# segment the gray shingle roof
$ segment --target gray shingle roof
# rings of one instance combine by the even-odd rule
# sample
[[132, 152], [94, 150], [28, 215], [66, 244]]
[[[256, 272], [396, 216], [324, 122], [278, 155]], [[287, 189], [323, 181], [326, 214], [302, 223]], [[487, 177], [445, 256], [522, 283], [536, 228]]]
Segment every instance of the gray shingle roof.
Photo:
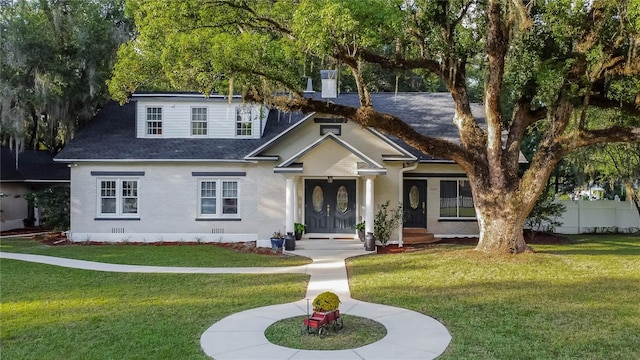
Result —
[[70, 177], [70, 171], [67, 164], [54, 163], [52, 155], [45, 151], [41, 151], [28, 149], [18, 153], [18, 162], [16, 168], [16, 151], [7, 147], [0, 147], [0, 180], [4, 182], [34, 182], [69, 181]]
[[[206, 160], [241, 161], [246, 156], [304, 118], [302, 113], [280, 113], [273, 109], [268, 117], [263, 137], [259, 139], [144, 139], [135, 137], [135, 100], [122, 106], [114, 102], [107, 103], [99, 112], [92, 122], [79, 132], [77, 136], [55, 158], [60, 161], [87, 160]], [[453, 123], [454, 107], [453, 101], [449, 93], [372, 93], [372, 101], [376, 110], [397, 116], [404, 120], [425, 135], [454, 139], [458, 138], [457, 129]], [[352, 106], [358, 106], [358, 95], [353, 93], [347, 93], [329, 101]], [[417, 151], [398, 139], [389, 137], [423, 161], [432, 159]], [[482, 112], [480, 105], [474, 105], [472, 109], [477, 117], [481, 118]], [[310, 96], [318, 99], [321, 94], [315, 93]]]
[[[449, 93], [414, 93], [371, 93], [373, 106], [377, 111], [395, 116], [405, 121], [423, 135], [447, 139], [454, 142], [459, 142], [459, 135], [458, 130], [453, 121], [455, 110], [453, 99]], [[326, 99], [334, 103], [356, 107], [360, 106], [358, 94], [354, 93], [340, 94], [336, 99]], [[422, 161], [438, 160], [424, 154], [408, 145], [403, 141], [393, 136], [387, 136]], [[484, 114], [481, 104], [471, 104], [472, 113], [480, 123], [484, 123]], [[310, 97], [319, 99], [321, 94], [315, 93]]]
[[109, 102], [101, 109], [97, 115], [55, 158], [60, 161], [79, 160], [215, 160], [240, 161], [250, 152], [268, 141], [303, 118], [302, 113], [294, 113], [279, 117], [277, 111], [271, 111], [268, 117], [263, 137], [259, 139], [213, 139], [199, 138], [195, 139], [175, 138], [144, 139], [135, 137], [135, 100], [121, 106], [115, 102]]

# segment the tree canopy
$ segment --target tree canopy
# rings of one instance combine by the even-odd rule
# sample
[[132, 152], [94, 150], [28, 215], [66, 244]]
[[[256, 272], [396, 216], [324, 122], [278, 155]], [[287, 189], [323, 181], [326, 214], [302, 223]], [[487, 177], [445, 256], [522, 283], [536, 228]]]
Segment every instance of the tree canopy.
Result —
[[0, 0], [0, 47], [3, 55], [0, 59], [0, 97], [1, 140], [3, 144], [41, 148], [56, 152], [74, 135], [75, 130], [93, 117], [96, 107], [103, 103], [107, 96], [106, 80], [110, 77], [116, 51], [119, 45], [130, 38], [130, 23], [124, 19], [124, 0], [69, 0], [65, 1], [43, 0]]
[[[619, 116], [640, 116], [640, 0], [561, 0], [553, 1], [481, 0], [422, 1], [414, 0], [130, 0], [127, 4], [136, 24], [137, 38], [120, 48], [114, 77], [108, 82], [112, 95], [121, 101], [140, 87], [167, 86], [171, 88], [226, 92], [230, 88], [243, 93], [246, 100], [264, 102], [284, 109], [310, 111], [339, 115], [398, 137], [426, 154], [455, 161], [467, 174], [472, 187], [480, 231], [479, 251], [521, 252], [526, 250], [521, 228], [556, 164], [567, 155], [586, 146], [611, 142], [640, 142], [638, 123], [622, 123]], [[456, 112], [452, 121], [459, 129], [459, 143], [423, 135], [398, 118], [373, 110], [370, 92], [376, 89], [374, 74], [385, 73], [397, 76], [408, 73], [439, 81], [453, 97]], [[342, 74], [351, 78], [361, 101], [357, 109], [302, 97], [312, 63], [331, 67], [347, 69]], [[528, 169], [522, 173], [518, 161], [525, 137], [535, 127], [539, 138], [532, 146]], [[482, 99], [485, 115], [483, 124], [471, 114], [470, 100]], [[610, 115], [590, 121], [594, 109], [616, 109]]]

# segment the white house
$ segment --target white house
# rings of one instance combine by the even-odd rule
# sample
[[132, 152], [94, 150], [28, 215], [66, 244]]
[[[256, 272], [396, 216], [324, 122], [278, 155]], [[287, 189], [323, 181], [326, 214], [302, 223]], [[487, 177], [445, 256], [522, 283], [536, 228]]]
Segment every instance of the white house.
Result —
[[[205, 96], [194, 93], [138, 93], [125, 106], [108, 103], [90, 124], [56, 156], [56, 161], [71, 164], [71, 241], [120, 241], [143, 242], [174, 241], [258, 241], [259, 246], [269, 246], [269, 236], [276, 230], [292, 232], [295, 222], [306, 223], [308, 238], [354, 238], [356, 224], [365, 220], [367, 230], [371, 232], [376, 205], [389, 201], [392, 205], [403, 203], [405, 214], [403, 228], [443, 236], [477, 236], [478, 230], [470, 188], [463, 172], [455, 163], [421, 154], [400, 140], [342, 118], [315, 113], [285, 113], [259, 105], [242, 103], [241, 97]], [[453, 123], [453, 102], [448, 93], [374, 93], [371, 100], [377, 110], [399, 116], [424, 134], [446, 138], [458, 139], [457, 130]], [[330, 101], [357, 106], [357, 94], [341, 94]], [[390, 242], [403, 242], [403, 231], [395, 231]], [[477, 117], [482, 118], [481, 105], [473, 105]]]

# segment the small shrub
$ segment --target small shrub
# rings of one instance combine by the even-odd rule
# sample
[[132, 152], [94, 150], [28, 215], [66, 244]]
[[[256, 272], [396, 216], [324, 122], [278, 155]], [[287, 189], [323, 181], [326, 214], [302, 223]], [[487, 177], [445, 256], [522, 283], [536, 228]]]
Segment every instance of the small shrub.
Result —
[[526, 224], [532, 229], [532, 237], [535, 231], [544, 231], [553, 232], [557, 226], [561, 226], [563, 224], [558, 219], [566, 211], [566, 206], [556, 201], [550, 187], [547, 187], [540, 196], [531, 212], [526, 220]]
[[68, 230], [70, 225], [70, 189], [67, 187], [54, 187], [39, 192], [31, 193], [26, 196], [27, 200], [33, 201], [34, 206], [38, 208], [40, 212], [40, 219], [43, 227], [58, 231]]
[[401, 205], [392, 210], [389, 209], [390, 201], [388, 201], [383, 204], [378, 205], [374, 220], [374, 233], [375, 239], [384, 245], [387, 243], [390, 238], [392, 232], [399, 227], [403, 218], [403, 210]]

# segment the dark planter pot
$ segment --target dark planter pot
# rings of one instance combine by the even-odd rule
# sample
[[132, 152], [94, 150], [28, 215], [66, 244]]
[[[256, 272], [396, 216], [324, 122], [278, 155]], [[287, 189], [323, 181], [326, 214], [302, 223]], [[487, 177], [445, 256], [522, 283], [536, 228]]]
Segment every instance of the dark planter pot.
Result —
[[302, 236], [302, 232], [300, 231], [296, 231], [295, 234], [295, 240], [300, 240]]
[[376, 247], [375, 244], [375, 238], [373, 234], [374, 233], [368, 232], [365, 237], [364, 246], [366, 251], [374, 251]]
[[278, 238], [273, 238], [269, 239], [271, 240], [272, 249], [275, 250], [279, 249], [283, 247], [284, 239]]
[[365, 231], [363, 230], [359, 230], [357, 231], [358, 237], [360, 240], [360, 241], [364, 242], [365, 238]]
[[285, 250], [290, 251], [291, 251], [295, 250], [295, 238], [293, 234], [294, 233], [289, 232], [285, 237]]

